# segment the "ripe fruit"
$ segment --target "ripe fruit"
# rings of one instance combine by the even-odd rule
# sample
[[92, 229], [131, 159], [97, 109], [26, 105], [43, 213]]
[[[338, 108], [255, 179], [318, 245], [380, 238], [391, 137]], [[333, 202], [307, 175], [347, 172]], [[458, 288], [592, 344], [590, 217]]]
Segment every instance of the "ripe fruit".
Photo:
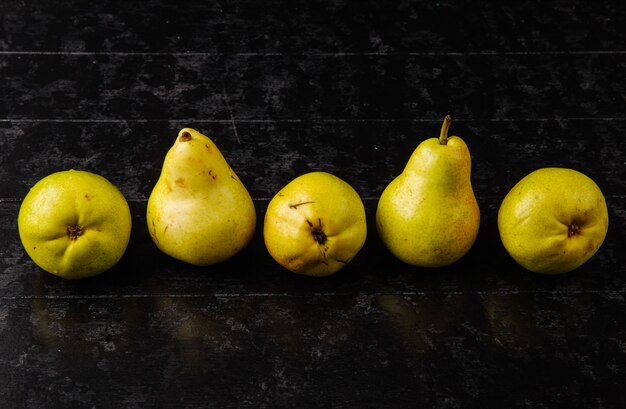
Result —
[[507, 251], [520, 265], [533, 272], [552, 274], [568, 272], [580, 266], [592, 257], [601, 246], [608, 230], [608, 214], [605, 199], [600, 189], [592, 179], [577, 171], [565, 168], [542, 168], [531, 173], [519, 181], [508, 193], [501, 204], [498, 215], [498, 226], [502, 242]]
[[107, 270], [117, 263], [125, 252], [129, 241], [131, 229], [131, 216], [128, 204], [121, 192], [104, 177], [85, 171], [69, 170], [51, 174], [42, 179], [33, 186], [22, 202], [18, 217], [18, 230], [23, 245], [27, 253], [37, 265], [46, 271], [67, 279], [77, 279], [97, 275]]
[[296, 273], [314, 276], [325, 276], [335, 273], [349, 263], [362, 247], [365, 241], [367, 230], [364, 206], [357, 192], [347, 183], [334, 175], [324, 172], [312, 172], [297, 177], [279, 191], [269, 203], [264, 222], [264, 238], [267, 249], [273, 258], [284, 267]]

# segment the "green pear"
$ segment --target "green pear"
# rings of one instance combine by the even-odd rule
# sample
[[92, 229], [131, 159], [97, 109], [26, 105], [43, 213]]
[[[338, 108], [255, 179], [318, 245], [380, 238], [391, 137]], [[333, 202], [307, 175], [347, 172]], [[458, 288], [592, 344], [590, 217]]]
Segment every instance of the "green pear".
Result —
[[566, 273], [582, 265], [594, 255], [604, 241], [608, 228], [608, 214], [606, 202], [600, 189], [592, 179], [582, 173], [572, 169], [562, 168], [541, 168], [529, 174], [519, 181], [506, 195], [499, 209], [498, 216], [498, 226], [501, 239], [506, 251], [521, 265], [532, 272], [551, 274]]
[[439, 267], [451, 264], [467, 253], [475, 241], [480, 226], [480, 212], [471, 184], [471, 160], [468, 148], [464, 141], [458, 136], [447, 137], [451, 120], [450, 116], [445, 117], [439, 138], [431, 138], [420, 143], [411, 156], [402, 173], [393, 180], [384, 190], [379, 200], [376, 215], [376, 223], [379, 235], [382, 241], [392, 254], [408, 264], [425, 267]]
[[212, 140], [194, 129], [184, 128], [179, 133], [175, 142], [166, 155], [161, 174], [149, 198], [147, 206], [147, 223], [151, 237], [159, 249], [170, 256], [194, 265], [205, 266], [215, 264], [229, 259], [246, 246], [252, 237], [256, 226], [256, 214], [254, 204], [249, 193]]
[[18, 216], [18, 228], [21, 241], [27, 253], [35, 263], [45, 271], [69, 280], [85, 278], [100, 274], [114, 266], [122, 257], [129, 242], [131, 230], [131, 214], [127, 201], [119, 190], [104, 177], [90, 172], [77, 170], [67, 170], [53, 173], [38, 181], [30, 190], [21, 204]]

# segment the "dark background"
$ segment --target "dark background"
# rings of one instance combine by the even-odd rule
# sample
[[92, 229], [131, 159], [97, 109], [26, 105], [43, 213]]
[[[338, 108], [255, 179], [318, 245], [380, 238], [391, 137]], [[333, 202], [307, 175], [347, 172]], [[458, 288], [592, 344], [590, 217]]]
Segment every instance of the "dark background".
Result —
[[[0, 12], [0, 408], [626, 408], [626, 248], [626, 116], [626, 9], [620, 1], [489, 2], [421, 1], [309, 1], [123, 2], [2, 0]], [[189, 266], [161, 254], [150, 240], [145, 223], [146, 201], [180, 127], [194, 127], [212, 138], [254, 197], [259, 224], [250, 246], [229, 261], [207, 268]], [[470, 253], [449, 268], [423, 269], [402, 264], [387, 252], [375, 233], [374, 216], [379, 196], [423, 138], [437, 136], [445, 114], [453, 116], [452, 133], [466, 140], [472, 155], [472, 181], [482, 214], [481, 231]], [[126, 254], [118, 265], [98, 277], [71, 283], [41, 271], [23, 251], [15, 224], [19, 207], [29, 188], [49, 173], [72, 168], [101, 173], [123, 191], [133, 212], [133, 233]], [[516, 265], [501, 245], [496, 226], [497, 209], [508, 190], [527, 173], [544, 166], [572, 167], [592, 177], [605, 193], [611, 222], [605, 244], [587, 264], [568, 274], [550, 277], [531, 273]], [[319, 279], [298, 276], [279, 267], [264, 249], [261, 225], [269, 199], [284, 185], [303, 172], [325, 170], [349, 182], [362, 196], [368, 215], [368, 239], [360, 254], [335, 276]]]

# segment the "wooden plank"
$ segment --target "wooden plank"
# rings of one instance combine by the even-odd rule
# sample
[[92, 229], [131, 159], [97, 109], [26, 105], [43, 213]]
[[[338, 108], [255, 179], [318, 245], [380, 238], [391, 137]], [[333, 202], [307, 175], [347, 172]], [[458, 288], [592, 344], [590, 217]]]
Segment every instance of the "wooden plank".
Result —
[[[483, 406], [522, 407], [532, 401], [543, 405], [594, 406], [600, 402], [623, 402], [620, 378], [626, 363], [624, 352], [625, 318], [612, 312], [625, 309], [625, 300], [598, 293], [553, 296], [537, 293], [533, 294], [425, 294], [407, 296], [350, 294], [342, 296], [204, 297], [199, 298], [169, 297], [110, 299], [36, 299], [0, 300], [0, 338], [0, 354], [5, 370], [0, 373], [0, 399], [21, 406], [118, 407], [122, 406], [255, 407], [264, 403], [274, 407], [409, 407], [418, 401], [433, 408], [448, 399], [474, 402]], [[565, 384], [572, 393], [559, 394]]]
[[392, 5], [376, 1], [304, 2], [287, 5], [275, 0], [259, 3], [253, 0], [230, 2], [188, 2], [184, 4], [156, 2], [149, 4], [120, 3], [113, 6], [85, 1], [39, 1], [35, 4], [5, 0], [2, 8], [4, 23], [0, 28], [1, 48], [14, 51], [172, 52], [308, 53], [313, 52], [419, 52], [548, 51], [623, 50], [626, 37], [621, 25], [626, 18], [626, 13], [620, 1], [586, 2], [551, 2], [540, 7], [524, 2], [509, 4], [442, 2], [402, 2]]
[[448, 112], [459, 118], [480, 120], [598, 118], [623, 118], [623, 106], [626, 85], [621, 80], [626, 74], [626, 54], [596, 54], [526, 55], [278, 55], [159, 55], [21, 54], [0, 55], [0, 93], [6, 96], [0, 102], [0, 119], [45, 120], [231, 120], [264, 120], [341, 119], [392, 120], [439, 119]]

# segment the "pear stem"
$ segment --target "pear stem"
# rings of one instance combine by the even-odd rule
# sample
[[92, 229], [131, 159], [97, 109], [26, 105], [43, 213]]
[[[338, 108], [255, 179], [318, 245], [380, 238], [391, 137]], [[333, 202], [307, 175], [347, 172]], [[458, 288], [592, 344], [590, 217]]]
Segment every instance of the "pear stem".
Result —
[[191, 134], [189, 132], [185, 131], [180, 134], [179, 139], [180, 142], [186, 142], [191, 140], [192, 138]]
[[439, 143], [442, 145], [447, 145], [448, 136], [448, 132], [451, 124], [452, 119], [450, 115], [446, 115], [443, 122], [440, 133], [439, 139]]

